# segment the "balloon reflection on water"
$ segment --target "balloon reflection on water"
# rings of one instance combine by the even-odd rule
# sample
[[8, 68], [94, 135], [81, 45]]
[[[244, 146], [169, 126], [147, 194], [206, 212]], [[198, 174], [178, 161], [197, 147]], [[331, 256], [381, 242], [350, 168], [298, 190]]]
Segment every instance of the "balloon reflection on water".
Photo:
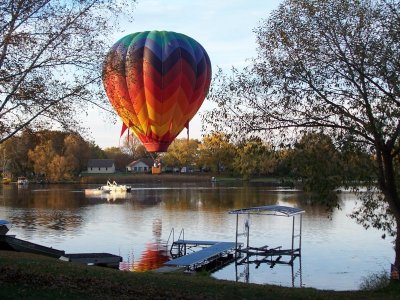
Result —
[[141, 272], [157, 269], [163, 266], [164, 263], [170, 260], [170, 258], [167, 245], [163, 242], [161, 237], [162, 233], [162, 220], [157, 218], [153, 220], [152, 229], [154, 241], [155, 242], [147, 243], [145, 248], [138, 260], [135, 259], [133, 252], [128, 255], [128, 260], [120, 263], [120, 270], [128, 271]]

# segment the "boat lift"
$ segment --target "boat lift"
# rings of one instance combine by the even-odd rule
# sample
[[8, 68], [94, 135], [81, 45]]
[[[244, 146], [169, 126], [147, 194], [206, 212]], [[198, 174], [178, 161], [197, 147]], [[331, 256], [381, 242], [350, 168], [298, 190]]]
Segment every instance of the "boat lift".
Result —
[[[268, 262], [272, 267], [276, 264], [293, 264], [294, 258], [301, 256], [301, 243], [302, 221], [302, 215], [305, 211], [302, 209], [294, 207], [275, 205], [270, 205], [266, 206], [262, 206], [246, 208], [234, 210], [229, 212], [231, 214], [236, 214], [236, 236], [235, 240], [236, 244], [236, 250], [237, 258], [242, 254], [246, 255], [245, 261], [251, 256], [263, 256], [266, 257], [258, 261], [258, 263], [263, 262]], [[250, 246], [250, 223], [249, 221], [250, 215], [258, 215], [277, 216], [292, 217], [292, 224], [291, 247], [290, 249], [282, 249], [282, 246], [271, 248], [268, 245], [259, 247], [254, 247]], [[247, 218], [244, 223], [245, 227], [245, 233], [239, 233], [239, 215], [245, 215]], [[238, 243], [238, 238], [243, 235], [246, 236], [246, 245], [243, 249], [240, 243]], [[299, 226], [298, 233], [295, 234], [295, 223], [296, 216], [299, 216]], [[280, 259], [284, 256], [290, 256], [290, 261], [283, 261]], [[296, 238], [298, 242], [296, 247], [295, 242]], [[266, 258], [270, 256], [270, 260]], [[239, 262], [245, 260], [240, 260]]]

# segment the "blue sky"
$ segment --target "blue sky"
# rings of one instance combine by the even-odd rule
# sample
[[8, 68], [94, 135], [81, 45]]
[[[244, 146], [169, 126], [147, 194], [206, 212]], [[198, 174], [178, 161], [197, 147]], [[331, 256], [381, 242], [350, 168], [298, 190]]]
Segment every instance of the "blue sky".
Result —
[[[239, 67], [245, 66], [247, 59], [256, 56], [256, 45], [253, 30], [261, 21], [269, 16], [272, 10], [276, 9], [283, 0], [205, 0], [201, 1], [169, 0], [139, 0], [133, 15], [133, 23], [123, 23], [122, 32], [118, 32], [111, 36], [110, 46], [123, 36], [134, 32], [150, 30], [162, 30], [173, 31], [185, 34], [193, 38], [203, 45], [210, 57], [214, 72], [218, 66], [228, 71], [232, 66]], [[118, 119], [115, 125], [99, 111], [91, 110], [87, 119], [92, 138], [102, 148], [114, 146], [118, 146], [121, 123]], [[190, 138], [201, 138], [201, 121], [198, 114], [211, 108], [211, 104], [206, 99], [197, 114], [190, 123]], [[186, 130], [184, 129], [180, 136], [186, 137]]]

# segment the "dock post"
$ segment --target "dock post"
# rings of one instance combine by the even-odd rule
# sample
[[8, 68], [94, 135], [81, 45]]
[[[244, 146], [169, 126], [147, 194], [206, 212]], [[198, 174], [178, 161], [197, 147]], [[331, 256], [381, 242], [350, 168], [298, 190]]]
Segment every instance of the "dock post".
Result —
[[238, 254], [237, 256], [238, 248], [238, 222], [239, 214], [236, 214], [236, 230], [235, 245], [235, 258], [237, 258]]
[[300, 215], [300, 225], [299, 240], [299, 254], [301, 257], [301, 251], [302, 235], [302, 215]]
[[292, 242], [291, 249], [292, 247], [291, 252], [291, 261], [293, 261], [294, 251], [294, 237], [295, 221], [295, 217], [293, 214], [292, 221]]
[[250, 219], [250, 214], [248, 214], [246, 222], [247, 238], [247, 250], [249, 247], [249, 235]]

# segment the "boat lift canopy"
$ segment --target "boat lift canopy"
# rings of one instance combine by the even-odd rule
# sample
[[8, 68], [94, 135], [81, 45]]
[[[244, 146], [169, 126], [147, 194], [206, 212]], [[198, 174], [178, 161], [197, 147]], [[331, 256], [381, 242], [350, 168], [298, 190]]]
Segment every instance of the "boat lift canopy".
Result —
[[283, 206], [279, 205], [269, 205], [265, 206], [262, 206], [246, 208], [239, 209], [230, 211], [229, 214], [245, 214], [266, 215], [287, 216], [287, 217], [294, 216], [299, 214], [303, 214], [305, 211], [302, 209], [294, 207]]

